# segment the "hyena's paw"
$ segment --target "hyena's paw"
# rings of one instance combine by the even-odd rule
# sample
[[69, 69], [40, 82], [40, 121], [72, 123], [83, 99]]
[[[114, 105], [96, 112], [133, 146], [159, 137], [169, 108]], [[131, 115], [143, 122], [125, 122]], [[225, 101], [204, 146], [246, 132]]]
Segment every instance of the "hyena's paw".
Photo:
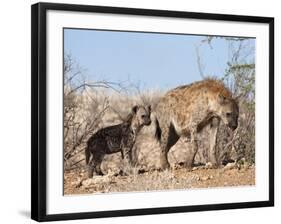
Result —
[[94, 168], [93, 167], [89, 167], [87, 171], [87, 176], [88, 178], [92, 178], [94, 174]]

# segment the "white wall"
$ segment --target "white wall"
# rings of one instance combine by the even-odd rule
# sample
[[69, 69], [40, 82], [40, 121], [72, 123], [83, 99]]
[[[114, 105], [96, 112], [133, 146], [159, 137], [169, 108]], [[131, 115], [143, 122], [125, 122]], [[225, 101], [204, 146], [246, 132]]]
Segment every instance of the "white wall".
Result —
[[[0, 113], [1, 150], [0, 165], [0, 217], [1, 223], [34, 223], [29, 217], [30, 211], [30, 5], [36, 1], [6, 1], [1, 1], [0, 24], [0, 56], [1, 54], [0, 85], [1, 106]], [[275, 61], [276, 111], [275, 125], [276, 135], [275, 149], [276, 147], [275, 162], [280, 156], [280, 129], [281, 125], [280, 120], [281, 109], [280, 104], [277, 99], [281, 94], [280, 88], [276, 89], [281, 85], [280, 72], [280, 51], [280, 42], [281, 38], [280, 31], [280, 6], [278, 6], [278, 1], [247, 1], [243, 0], [227, 1], [222, 1], [216, 0], [208, 1], [198, 0], [194, 1], [182, 0], [172, 0], [168, 1], [160, 0], [91, 0], [72, 0], [64, 1], [60, 2], [69, 3], [131, 7], [149, 8], [173, 10], [181, 10], [199, 12], [238, 14], [275, 17]], [[163, 222], [165, 223], [181, 221], [191, 223], [230, 223], [262, 222], [266, 223], [270, 220], [277, 220], [281, 211], [280, 202], [280, 162], [275, 167], [276, 173], [275, 177], [276, 181], [276, 208], [266, 208], [220, 211], [203, 212], [179, 214], [160, 215], [101, 219], [95, 220], [95, 223], [110, 223], [114, 222], [131, 223], [142, 223]], [[59, 223], [93, 223], [93, 220], [61, 222]]]

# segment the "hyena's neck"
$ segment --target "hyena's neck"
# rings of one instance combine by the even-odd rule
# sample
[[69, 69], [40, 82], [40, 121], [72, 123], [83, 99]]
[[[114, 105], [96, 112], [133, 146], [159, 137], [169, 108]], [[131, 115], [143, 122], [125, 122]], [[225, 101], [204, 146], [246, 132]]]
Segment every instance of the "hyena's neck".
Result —
[[135, 135], [137, 134], [139, 130], [138, 129], [135, 123], [134, 121], [133, 123], [133, 119], [130, 119], [130, 120], [123, 123], [122, 125], [122, 129], [123, 135], [129, 135], [127, 134]]
[[131, 123], [130, 128], [134, 134], [135, 135], [137, 135], [141, 129], [142, 127], [137, 120], [133, 118]]

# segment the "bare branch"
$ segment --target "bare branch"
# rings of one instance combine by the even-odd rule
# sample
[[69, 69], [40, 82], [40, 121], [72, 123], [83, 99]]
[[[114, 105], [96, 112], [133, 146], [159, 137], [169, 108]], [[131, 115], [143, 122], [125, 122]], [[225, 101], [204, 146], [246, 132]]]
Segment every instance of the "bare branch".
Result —
[[197, 65], [199, 72], [200, 75], [203, 80], [205, 78], [204, 73], [205, 66], [203, 64], [201, 60], [199, 49], [199, 46], [197, 46], [196, 49]]

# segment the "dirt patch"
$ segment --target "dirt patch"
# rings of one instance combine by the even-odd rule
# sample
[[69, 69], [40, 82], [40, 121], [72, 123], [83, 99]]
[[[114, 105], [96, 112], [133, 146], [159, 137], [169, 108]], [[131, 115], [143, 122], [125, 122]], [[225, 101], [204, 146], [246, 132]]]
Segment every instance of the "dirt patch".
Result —
[[136, 174], [128, 176], [124, 176], [109, 174], [102, 176], [95, 176], [91, 179], [87, 179], [85, 170], [81, 169], [78, 169], [70, 171], [66, 171], [64, 175], [64, 195], [77, 194], [102, 193], [115, 192], [128, 192], [145, 191], [158, 190], [181, 189], [199, 188], [222, 187], [232, 186], [255, 185], [255, 166], [250, 167], [244, 168], [231, 167], [230, 169], [223, 168], [219, 169], [211, 169], [199, 168], [189, 171], [184, 168], [180, 168], [161, 172], [157, 171], [151, 171], [140, 174]]

